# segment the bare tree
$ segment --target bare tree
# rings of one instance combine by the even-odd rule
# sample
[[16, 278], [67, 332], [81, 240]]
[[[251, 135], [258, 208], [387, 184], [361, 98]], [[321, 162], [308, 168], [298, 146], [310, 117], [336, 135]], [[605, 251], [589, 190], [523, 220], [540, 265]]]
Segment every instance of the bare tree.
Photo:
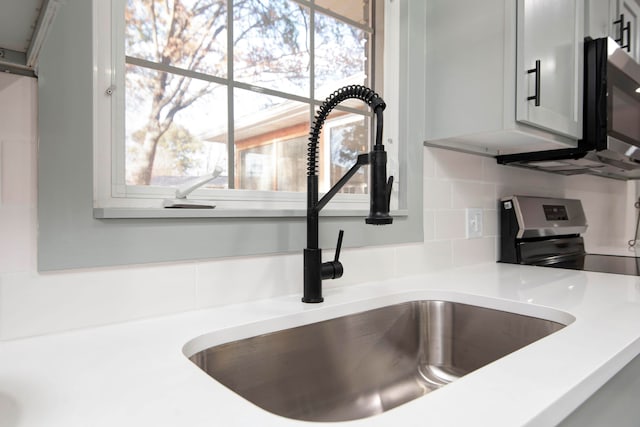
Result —
[[[184, 67], [195, 71], [204, 65], [208, 54], [215, 52], [217, 38], [226, 28], [226, 1], [196, 1], [188, 8], [183, 0], [168, 1], [150, 0], [139, 1], [136, 8], [128, 7], [126, 11], [128, 47], [144, 40], [148, 50], [142, 52], [144, 58], [165, 65]], [[152, 78], [146, 78], [138, 80], [152, 95], [147, 122], [144, 128], [140, 152], [141, 159], [139, 169], [134, 172], [135, 183], [149, 185], [159, 141], [170, 128], [177, 113], [192, 104], [211, 90], [211, 85], [207, 84], [194, 91], [190, 91], [192, 80], [184, 76], [162, 72], [151, 73]], [[136, 54], [138, 49], [132, 49]]]
[[[226, 78], [228, 56], [226, 42], [229, 32], [227, 26], [227, 2], [223, 0], [128, 0], [126, 11], [126, 35], [125, 39], [127, 55], [167, 66], [196, 71]], [[263, 83], [283, 78], [295, 85], [308, 85], [309, 65], [309, 14], [305, 8], [290, 0], [234, 0], [233, 20], [238, 23], [234, 28], [234, 78], [256, 78]], [[147, 99], [144, 104], [148, 110], [143, 128], [135, 130], [136, 161], [132, 163], [132, 184], [148, 185], [151, 179], [159, 143], [171, 128], [177, 114], [213, 91], [218, 85], [186, 77], [180, 74], [153, 70], [128, 64], [127, 68], [128, 100], [141, 102], [143, 92]]]

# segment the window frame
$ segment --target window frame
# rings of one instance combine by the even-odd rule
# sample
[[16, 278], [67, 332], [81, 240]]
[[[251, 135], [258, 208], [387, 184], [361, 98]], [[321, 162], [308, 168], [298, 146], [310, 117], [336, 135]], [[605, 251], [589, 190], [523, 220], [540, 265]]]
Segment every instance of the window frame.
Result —
[[[96, 168], [94, 142], [112, 129], [99, 127], [101, 115], [110, 113], [98, 108], [110, 83], [98, 67], [96, 34], [103, 30], [96, 14], [98, 0], [67, 0], [56, 16], [39, 59], [38, 102], [38, 118], [37, 267], [40, 272], [82, 268], [183, 262], [178, 268], [195, 268], [193, 262], [224, 257], [269, 255], [292, 253], [292, 270], [300, 269], [305, 235], [304, 209], [278, 210], [228, 210], [224, 215], [192, 217], [173, 209], [114, 209], [102, 214], [93, 205]], [[426, 33], [424, 24], [427, 12], [425, 3], [408, 0], [385, 0], [385, 20], [392, 25], [386, 27], [385, 43], [389, 43], [386, 74], [392, 72], [384, 98], [388, 106], [384, 116], [395, 116], [397, 123], [385, 121], [385, 128], [398, 135], [399, 140], [385, 141], [387, 150], [398, 149], [403, 166], [397, 176], [407, 192], [400, 192], [402, 210], [393, 212], [394, 223], [390, 226], [372, 228], [363, 218], [322, 210], [320, 248], [334, 247], [339, 229], [345, 231], [344, 248], [410, 244], [423, 242], [423, 146], [425, 131], [426, 98], [422, 95], [426, 89]], [[224, 292], [224, 280], [220, 290]]]
[[[165, 66], [157, 67], [145, 60], [126, 58], [124, 50], [124, 17], [122, 12], [126, 0], [96, 1], [95, 32], [96, 48], [94, 60], [97, 66], [96, 99], [96, 137], [94, 141], [94, 213], [97, 218], [122, 217], [124, 209], [134, 209], [159, 210], [157, 216], [163, 217], [162, 199], [173, 197], [175, 190], [171, 187], [127, 185], [125, 181], [124, 116], [124, 75], [125, 63], [141, 64], [160, 71], [173, 71], [174, 67]], [[191, 197], [216, 201], [216, 212], [199, 212], [203, 216], [237, 216], [240, 211], [247, 210], [247, 216], [255, 216], [257, 211], [264, 211], [264, 216], [277, 216], [279, 211], [296, 211], [295, 216], [303, 216], [306, 199], [306, 192], [269, 191], [201, 188], [192, 193]], [[249, 90], [257, 93], [309, 103], [309, 120], [313, 121], [313, 110], [323, 103], [315, 98], [314, 77], [310, 79], [311, 92], [307, 98], [249, 84], [234, 80], [232, 72], [225, 78], [211, 76], [207, 80], [228, 85], [230, 95], [233, 89]], [[357, 216], [368, 210], [369, 196], [362, 194], [341, 194], [337, 195], [325, 209], [332, 215]], [[372, 12], [372, 16], [379, 19], [368, 28], [371, 32], [370, 41], [374, 46], [369, 60], [371, 69], [377, 69], [372, 78], [381, 80], [388, 74], [380, 62], [380, 54], [387, 31], [374, 29], [383, 24], [384, 15]], [[316, 10], [362, 29], [366, 26], [342, 17], [307, 0], [292, 0], [309, 8], [312, 24]], [[385, 117], [385, 140], [397, 141], [396, 115], [386, 112]], [[351, 108], [347, 106], [337, 106], [337, 110], [369, 118], [370, 135], [374, 124], [373, 113], [368, 109]], [[396, 184], [392, 197], [392, 212], [404, 213], [400, 195], [405, 189]], [[397, 150], [390, 150], [389, 175], [395, 175], [397, 184], [400, 171]], [[229, 181], [233, 180], [233, 158], [229, 155]], [[202, 77], [199, 73], [181, 70], [179, 74], [191, 74]], [[235, 149], [235, 143], [228, 142], [231, 151]], [[380, 7], [379, 2], [372, 1], [372, 7]], [[233, 139], [233, 128], [228, 130], [229, 137]], [[314, 32], [312, 25], [310, 32], [313, 45]], [[189, 212], [187, 216], [199, 216], [198, 213]], [[233, 123], [232, 112], [227, 123]], [[384, 98], [384, 90], [379, 91]], [[306, 159], [299, 159], [306, 164]]]

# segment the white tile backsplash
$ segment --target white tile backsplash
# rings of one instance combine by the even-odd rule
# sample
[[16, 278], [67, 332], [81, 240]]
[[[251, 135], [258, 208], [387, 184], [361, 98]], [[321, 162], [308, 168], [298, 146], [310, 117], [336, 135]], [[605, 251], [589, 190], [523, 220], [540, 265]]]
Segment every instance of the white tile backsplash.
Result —
[[450, 209], [452, 206], [452, 182], [448, 180], [429, 178], [423, 180], [423, 207], [426, 209]]
[[452, 240], [430, 240], [423, 243], [425, 244], [406, 245], [400, 246], [395, 248], [396, 256], [396, 269], [403, 275], [409, 275], [422, 274], [431, 271], [438, 271], [453, 267]]
[[454, 209], [449, 209], [445, 210], [438, 210], [434, 212], [435, 218], [435, 227], [434, 236], [435, 240], [452, 240], [465, 238], [466, 233], [465, 224], [465, 220], [466, 218], [464, 209], [452, 210]]
[[0, 274], [14, 272], [28, 271], [35, 266], [36, 230], [35, 226], [36, 222], [36, 213], [35, 209], [27, 209], [20, 207], [12, 207], [0, 206]]
[[459, 266], [470, 265], [480, 263], [496, 261], [497, 257], [495, 251], [496, 246], [495, 242], [496, 238], [495, 236], [487, 236], [487, 237], [467, 239], [457, 239], [452, 242], [452, 246], [453, 250], [452, 254], [455, 261], [455, 265]]
[[197, 293], [196, 306], [200, 308], [217, 306], [273, 297], [278, 295], [289, 294], [298, 291], [296, 285], [302, 274], [302, 255], [267, 256], [226, 259], [207, 262], [197, 262], [196, 267], [196, 285]]
[[35, 195], [31, 189], [35, 184], [36, 179], [35, 168], [25, 167], [25, 165], [35, 164], [36, 158], [35, 141], [10, 139], [0, 140], [0, 206], [7, 207], [29, 207], [35, 205]]
[[35, 141], [24, 139], [2, 139], [2, 131], [0, 131], [0, 272], [11, 272], [26, 271], [35, 264], [36, 232], [36, 182], [35, 167], [37, 160], [36, 156]]
[[423, 228], [424, 240], [426, 241], [435, 239], [435, 216], [433, 211], [429, 210], [425, 210], [423, 213]]
[[[34, 79], [0, 74], [0, 116], [7, 125], [0, 127], [0, 189], [0, 340], [74, 329], [288, 294], [302, 293], [302, 253], [273, 256], [262, 256], [115, 268], [103, 268], [40, 274], [35, 268], [37, 223], [36, 212], [36, 88]], [[424, 243], [342, 250], [345, 275], [340, 280], [326, 282], [327, 287], [337, 288], [362, 282], [422, 273], [476, 263], [497, 260], [498, 223], [497, 202], [500, 196], [519, 194], [578, 197], [583, 200], [591, 228], [586, 236], [587, 244], [613, 247], [626, 245], [635, 225], [635, 211], [631, 206], [635, 197], [635, 189], [622, 182], [585, 176], [565, 177], [497, 165], [493, 159], [434, 148], [424, 148]], [[465, 209], [469, 207], [484, 208], [483, 238], [465, 239]], [[332, 249], [326, 249], [325, 258], [332, 257]]]
[[483, 236], [499, 236], [499, 223], [498, 210], [486, 209], [483, 212]]
[[[566, 181], [565, 177], [548, 173], [542, 173], [524, 168], [509, 166], [499, 165], [492, 159], [484, 159], [484, 181], [499, 184], [502, 186], [523, 190], [530, 190], [537, 188], [543, 190], [542, 196], [547, 195], [545, 192], [558, 186], [561, 181]], [[563, 185], [559, 186], [561, 191]]]
[[[338, 286], [361, 283], [364, 281], [372, 281], [388, 279], [397, 276], [397, 272], [395, 266], [395, 253], [392, 247], [386, 247], [357, 248], [346, 250], [341, 254], [341, 261], [344, 266], [344, 276], [339, 280], [325, 282], [326, 286]], [[325, 259], [330, 259], [333, 255], [333, 249], [329, 249], [324, 255]], [[295, 287], [294, 292], [299, 290]]]
[[3, 75], [0, 81], [0, 108], [2, 121], [2, 125], [0, 131], [1, 134], [0, 139], [9, 140], [17, 139], [31, 141], [36, 141], [37, 135], [37, 129], [34, 125], [34, 120], [37, 115], [37, 100], [36, 79], [19, 76], [6, 73], [2, 73]]
[[452, 208], [457, 209], [464, 209], [470, 207], [476, 207], [486, 209], [496, 209], [495, 192], [495, 185], [491, 183], [480, 182], [476, 181], [454, 181], [451, 185]]
[[435, 177], [442, 179], [459, 180], [478, 180], [483, 174], [483, 168], [482, 157], [475, 155], [434, 148], [434, 149], [426, 148], [432, 152], [435, 165]]
[[423, 179], [436, 178], [436, 160], [430, 150], [423, 150]]
[[185, 263], [149, 267], [145, 266], [74, 271], [41, 274], [33, 271], [2, 274], [2, 290], [0, 304], [0, 332], [3, 339], [7, 339], [99, 325], [184, 311], [196, 307], [195, 263]]

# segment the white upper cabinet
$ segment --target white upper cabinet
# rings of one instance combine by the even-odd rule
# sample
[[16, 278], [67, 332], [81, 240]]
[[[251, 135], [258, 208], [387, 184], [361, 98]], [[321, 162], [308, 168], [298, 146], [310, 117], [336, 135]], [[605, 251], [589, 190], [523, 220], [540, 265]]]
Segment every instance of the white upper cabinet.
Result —
[[611, 24], [610, 36], [615, 40], [638, 62], [640, 62], [640, 40], [639, 36], [640, 14], [640, 4], [635, 0], [611, 0], [611, 11], [615, 10], [612, 19], [610, 19]]
[[616, 20], [621, 22], [617, 25], [622, 27], [622, 32], [619, 36], [623, 35], [627, 37], [621, 39], [621, 43], [636, 61], [640, 63], [640, 4], [635, 0], [617, 0], [618, 11]]
[[586, 34], [592, 38], [609, 37], [613, 39], [638, 62], [640, 62], [640, 5], [639, 0], [588, 0], [586, 13], [587, 19], [587, 27]]
[[582, 105], [581, 98], [583, 67], [583, 32], [581, 2], [577, 0], [518, 0], [517, 17], [517, 120], [521, 122], [572, 138], [579, 139], [582, 135]]
[[582, 136], [582, 90], [584, 23], [584, 0], [484, 0], [480, 3], [461, 0], [427, 0], [427, 144], [495, 155], [573, 147]]

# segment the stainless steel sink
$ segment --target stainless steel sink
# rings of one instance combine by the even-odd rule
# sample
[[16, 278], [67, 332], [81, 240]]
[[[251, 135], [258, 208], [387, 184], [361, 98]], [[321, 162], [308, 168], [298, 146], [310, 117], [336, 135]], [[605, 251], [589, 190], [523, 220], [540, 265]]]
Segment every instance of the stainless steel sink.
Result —
[[477, 306], [441, 301], [412, 301], [210, 347], [189, 358], [209, 375], [236, 393], [263, 409], [282, 416], [306, 421], [344, 421], [372, 416], [424, 395], [564, 327], [561, 323]]

